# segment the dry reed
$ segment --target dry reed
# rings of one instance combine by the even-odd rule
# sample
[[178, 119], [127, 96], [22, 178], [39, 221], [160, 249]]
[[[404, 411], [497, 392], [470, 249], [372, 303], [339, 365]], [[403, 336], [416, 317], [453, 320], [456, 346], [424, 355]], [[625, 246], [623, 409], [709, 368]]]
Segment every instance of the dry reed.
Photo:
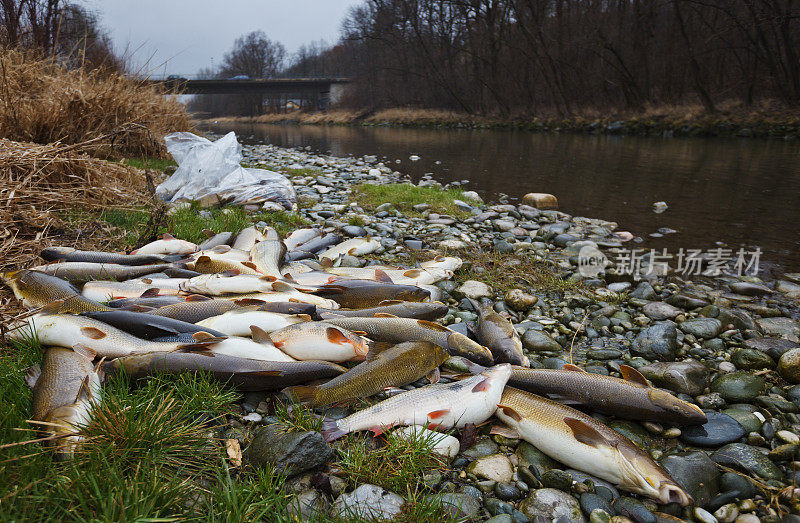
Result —
[[192, 129], [183, 105], [173, 98], [165, 96], [161, 89], [142, 81], [103, 70], [66, 69], [50, 58], [37, 57], [29, 53], [11, 49], [0, 50], [0, 137], [24, 142], [73, 144], [83, 142], [111, 132], [125, 124], [138, 124], [136, 131], [119, 136], [93, 151], [93, 155], [106, 157], [135, 156], [163, 156], [165, 152], [161, 138], [168, 132]]

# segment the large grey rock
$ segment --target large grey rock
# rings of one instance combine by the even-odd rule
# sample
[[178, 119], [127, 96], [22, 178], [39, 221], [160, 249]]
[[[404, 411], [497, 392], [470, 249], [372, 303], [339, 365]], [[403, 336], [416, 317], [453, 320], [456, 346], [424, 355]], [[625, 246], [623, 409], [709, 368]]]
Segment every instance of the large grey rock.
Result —
[[683, 311], [665, 302], [649, 302], [641, 309], [646, 316], [655, 321], [661, 321], [675, 318], [679, 314]]
[[732, 372], [734, 373], [725, 374], [718, 376], [711, 384], [710, 388], [712, 392], [718, 392], [728, 403], [751, 402], [765, 390], [766, 384], [764, 378], [752, 374], [748, 372]]
[[547, 333], [538, 329], [530, 328], [523, 335], [521, 340], [524, 348], [529, 351], [536, 352], [542, 352], [546, 351], [553, 352], [560, 352], [563, 350], [561, 345]]
[[719, 471], [716, 465], [705, 452], [699, 451], [677, 454], [668, 456], [662, 460], [661, 465], [669, 472], [671, 477], [693, 497], [696, 505], [703, 506], [711, 500], [719, 491]]
[[636, 369], [656, 386], [692, 396], [700, 395], [708, 384], [709, 372], [708, 367], [697, 361], [692, 360], [681, 362], [655, 362]]
[[779, 468], [765, 455], [756, 448], [746, 444], [740, 443], [731, 443], [714, 452], [710, 458], [717, 463], [767, 479], [782, 479], [782, 474]]
[[786, 317], [770, 317], [768, 318], [761, 318], [756, 321], [761, 331], [768, 335], [778, 336], [789, 341], [800, 342], [800, 324], [794, 319]]
[[451, 493], [435, 494], [427, 497], [432, 501], [441, 503], [443, 509], [453, 517], [460, 520], [466, 518], [471, 518], [477, 515], [481, 507], [480, 501], [476, 498], [466, 493], [456, 492], [458, 493]]
[[699, 339], [708, 339], [713, 338], [719, 335], [722, 329], [722, 324], [717, 318], [696, 318], [681, 322], [680, 325], [681, 330], [688, 334], [692, 335]]
[[701, 425], [693, 425], [682, 428], [681, 440], [686, 443], [693, 446], [708, 447], [716, 447], [736, 441], [745, 435], [745, 430], [737, 420], [730, 416], [713, 411], [706, 413], [707, 421]]
[[553, 521], [561, 517], [565, 517], [569, 521], [575, 523], [583, 523], [585, 520], [582, 514], [580, 506], [577, 500], [570, 495], [562, 491], [550, 488], [533, 490], [528, 497], [520, 504], [519, 511], [531, 520], [536, 520], [537, 517], [544, 517], [548, 521]]
[[716, 317], [722, 324], [723, 330], [727, 329], [729, 325], [733, 325], [733, 327], [742, 331], [747, 330], [756, 330], [757, 327], [755, 322], [751, 316], [746, 312], [740, 309], [720, 308], [719, 313]]
[[350, 493], [343, 494], [335, 500], [331, 508], [331, 515], [338, 518], [349, 519], [359, 518], [369, 520], [390, 520], [399, 515], [404, 505], [403, 498], [378, 486], [367, 484], [363, 484]]
[[778, 360], [783, 354], [792, 349], [800, 347], [799, 343], [779, 338], [758, 337], [750, 339], [744, 341], [744, 347], [755, 349], [765, 353], [775, 360]]
[[670, 361], [674, 360], [678, 350], [677, 337], [677, 330], [674, 324], [670, 323], [660, 323], [642, 330], [634, 340], [631, 346], [631, 351], [648, 359], [653, 360]]
[[334, 452], [319, 432], [283, 432], [281, 425], [271, 424], [259, 428], [256, 432], [250, 445], [245, 452], [245, 458], [255, 466], [263, 466], [267, 463], [272, 464], [276, 471], [292, 476], [319, 466], [325, 464], [333, 458]]

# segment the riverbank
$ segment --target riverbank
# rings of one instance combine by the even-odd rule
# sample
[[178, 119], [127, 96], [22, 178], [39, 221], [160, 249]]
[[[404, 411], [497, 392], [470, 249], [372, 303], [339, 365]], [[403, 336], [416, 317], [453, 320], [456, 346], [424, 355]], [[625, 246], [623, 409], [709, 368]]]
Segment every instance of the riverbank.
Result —
[[748, 107], [732, 104], [722, 104], [716, 113], [707, 113], [699, 106], [681, 106], [654, 108], [636, 112], [629, 111], [607, 114], [593, 111], [566, 118], [557, 116], [506, 118], [472, 115], [444, 110], [399, 108], [375, 111], [333, 110], [311, 113], [299, 111], [250, 117], [238, 116], [201, 119], [197, 123], [284, 123], [318, 125], [349, 125], [439, 128], [513, 129], [537, 132], [578, 133], [665, 137], [693, 136], [698, 137], [748, 137], [793, 139], [800, 137], [800, 113], [797, 109], [780, 107], [772, 103], [765, 102]]
[[[596, 374], [619, 374], [622, 365], [634, 366], [655, 384], [705, 409], [711, 421], [701, 430], [653, 422], [630, 421], [594, 412], [594, 416], [648, 452], [695, 498], [695, 506], [684, 509], [627, 493], [549, 458], [533, 446], [511, 435], [489, 434], [490, 425], [456, 433], [458, 450], [444, 461], [430, 460], [430, 443], [403, 444], [393, 437], [350, 436], [332, 445], [332, 452], [306, 456], [294, 433], [319, 430], [319, 421], [307, 409], [278, 407], [278, 395], [263, 393], [232, 394], [202, 376], [173, 381], [162, 377], [136, 389], [128, 381], [110, 383], [109, 395], [130, 414], [114, 419], [127, 429], [108, 451], [82, 469], [75, 466], [59, 470], [40, 452], [32, 461], [3, 463], [0, 500], [10, 512], [34, 517], [51, 499], [65, 506], [52, 512], [66, 517], [122, 519], [240, 515], [244, 519], [314, 518], [321, 521], [336, 520], [336, 510], [357, 504], [404, 521], [488, 520], [521, 522], [565, 517], [572, 521], [668, 521], [666, 513], [694, 521], [780, 522], [782, 513], [800, 510], [792, 496], [800, 429], [800, 388], [790, 356], [799, 344], [798, 275], [787, 275], [785, 280], [761, 282], [755, 277], [672, 272], [664, 277], [646, 273], [638, 280], [626, 270], [597, 272], [582, 262], [599, 252], [614, 261], [631, 249], [617, 223], [504, 202], [486, 203], [455, 184], [445, 189], [428, 177], [415, 186], [375, 157], [338, 157], [263, 145], [244, 145], [247, 165], [268, 167], [291, 176], [298, 195], [298, 213], [245, 213], [240, 209], [182, 209], [167, 216], [155, 229], [197, 242], [204, 228], [235, 231], [252, 224], [278, 226], [281, 233], [307, 223], [349, 236], [370, 235], [381, 247], [365, 260], [348, 256], [344, 264], [362, 266], [373, 262], [411, 266], [441, 253], [459, 257], [465, 262], [452, 279], [437, 285], [448, 311], [441, 323], [465, 334], [477, 315], [467, 297], [484, 302], [511, 319], [533, 368], [559, 368], [570, 362]], [[36, 362], [36, 349], [0, 357], [0, 381], [13, 409], [2, 421], [4, 441], [18, 441], [29, 412], [30, 395], [21, 377], [23, 367]], [[127, 236], [118, 238], [129, 248], [149, 225], [150, 208], [114, 217]], [[285, 477], [274, 474], [277, 465], [314, 460], [315, 468]], [[143, 421], [158, 416], [175, 420], [151, 438]], [[200, 475], [178, 473], [156, 464], [164, 455]], [[315, 413], [341, 417], [351, 410], [340, 406]], [[188, 445], [178, 424], [191, 422], [192, 438]], [[130, 441], [123, 438], [145, 438], [152, 453]], [[104, 478], [103, 460], [112, 460], [111, 478]], [[213, 428], [195, 424], [197, 418], [215, 420]], [[380, 498], [366, 496], [373, 484]], [[118, 458], [130, 474], [117, 471]], [[19, 457], [32, 452], [16, 446]], [[269, 455], [287, 456], [279, 464]], [[426, 385], [423, 379], [406, 388]]]

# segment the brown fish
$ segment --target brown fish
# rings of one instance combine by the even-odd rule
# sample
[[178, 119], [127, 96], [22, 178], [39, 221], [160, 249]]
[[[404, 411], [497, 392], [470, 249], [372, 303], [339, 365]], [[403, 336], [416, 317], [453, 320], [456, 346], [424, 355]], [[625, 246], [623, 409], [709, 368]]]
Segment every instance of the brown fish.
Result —
[[160, 307], [147, 313], [179, 320], [190, 323], [196, 323], [210, 317], [219, 315], [229, 311], [234, 310], [240, 307], [234, 300], [211, 300], [199, 298], [194, 299], [190, 296], [186, 301]]
[[514, 365], [529, 366], [529, 362], [523, 353], [521, 340], [513, 325], [506, 319], [490, 308], [482, 307], [477, 301], [470, 299], [473, 307], [479, 316], [476, 331], [478, 341], [492, 352], [495, 362], [507, 362]]
[[387, 300], [400, 300], [412, 302], [419, 302], [430, 297], [430, 292], [413, 285], [402, 285], [378, 282], [372, 280], [342, 279], [329, 284], [319, 286], [317, 290], [312, 291], [313, 294], [330, 298], [343, 307], [354, 308], [374, 307]]
[[387, 314], [402, 318], [410, 318], [426, 320], [433, 320], [445, 316], [448, 311], [448, 307], [444, 304], [440, 302], [413, 302], [398, 300], [387, 300], [379, 303], [377, 306], [363, 309], [336, 309], [332, 310], [318, 309], [319, 314], [324, 317], [328, 315], [350, 317], [372, 317], [376, 314]]
[[82, 296], [76, 287], [68, 282], [57, 277], [37, 271], [29, 270], [20, 270], [2, 273], [2, 278], [13, 291], [16, 297], [21, 300], [26, 307], [33, 308], [43, 307], [54, 302], [60, 302], [58, 309], [52, 312], [75, 313], [93, 311], [111, 310], [110, 308]]

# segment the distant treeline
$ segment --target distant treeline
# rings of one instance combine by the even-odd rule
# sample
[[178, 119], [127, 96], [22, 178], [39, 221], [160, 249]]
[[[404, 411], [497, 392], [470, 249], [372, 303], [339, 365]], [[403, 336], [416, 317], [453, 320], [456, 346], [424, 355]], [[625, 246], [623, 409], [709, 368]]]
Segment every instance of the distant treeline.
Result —
[[332, 47], [303, 48], [285, 74], [351, 76], [356, 80], [345, 103], [352, 107], [375, 109], [406, 106], [451, 109], [468, 113], [514, 116], [550, 113], [562, 116], [593, 110], [639, 110], [653, 106], [697, 103], [712, 113], [723, 102], [732, 101], [747, 105], [767, 98], [795, 106], [800, 99], [800, 2], [793, 0], [368, 0], [352, 10], [344, 22], [340, 41]]

